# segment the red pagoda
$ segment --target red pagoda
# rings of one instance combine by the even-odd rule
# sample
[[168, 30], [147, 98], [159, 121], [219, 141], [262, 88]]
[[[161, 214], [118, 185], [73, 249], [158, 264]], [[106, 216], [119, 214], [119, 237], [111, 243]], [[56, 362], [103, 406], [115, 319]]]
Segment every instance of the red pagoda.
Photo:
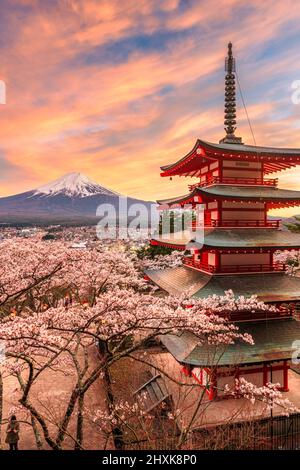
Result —
[[203, 226], [203, 243], [191, 242], [193, 231], [197, 230], [197, 221], [192, 223], [192, 229], [153, 238], [151, 244], [185, 251], [183, 266], [161, 271], [147, 271], [147, 276], [162, 289], [173, 294], [179, 294], [189, 290], [194, 296], [203, 298], [215, 295], [224, 295], [225, 291], [232, 290], [236, 296], [246, 296], [257, 295], [259, 300], [276, 305], [278, 309], [276, 314], [267, 314], [261, 319], [254, 313], [231, 318], [239, 323], [240, 330], [252, 334], [256, 345], [234, 345], [219, 359], [217, 372], [212, 373], [213, 364], [192, 335], [167, 335], [162, 340], [167, 349], [182, 366], [184, 371], [204, 385], [204, 379], [211, 381], [210, 398], [215, 397], [220, 384], [228, 375], [234, 377], [245, 375], [246, 379], [262, 386], [270, 381], [279, 382], [282, 390], [288, 391], [288, 369], [293, 350], [292, 343], [300, 337], [300, 324], [293, 315], [300, 297], [300, 278], [290, 276], [285, 273], [286, 267], [274, 260], [274, 252], [281, 250], [300, 250], [300, 235], [284, 230], [279, 220], [268, 219], [268, 211], [272, 209], [300, 206], [300, 191], [278, 189], [278, 179], [265, 177], [300, 164], [300, 149], [262, 147], [243, 144], [241, 138], [235, 136], [236, 124], [235, 65], [232, 53], [232, 44], [229, 42], [225, 68], [225, 126], [226, 136], [217, 144], [198, 139], [192, 150], [177, 162], [161, 167], [161, 177], [188, 176], [197, 178], [197, 182], [189, 186], [189, 193], [180, 197], [157, 201], [161, 208], [177, 209], [189, 204], [195, 209], [199, 203], [204, 209]]

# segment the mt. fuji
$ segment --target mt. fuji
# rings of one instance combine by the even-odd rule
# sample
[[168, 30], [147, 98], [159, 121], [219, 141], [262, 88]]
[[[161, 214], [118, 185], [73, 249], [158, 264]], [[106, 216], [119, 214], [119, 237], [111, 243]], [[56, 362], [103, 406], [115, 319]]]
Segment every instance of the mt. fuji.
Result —
[[54, 181], [40, 187], [35, 190], [35, 195], [41, 195], [52, 196], [56, 195], [61, 194], [71, 197], [85, 197], [92, 196], [98, 194], [114, 196], [119, 196], [120, 194], [104, 187], [93, 181], [86, 176], [81, 173], [69, 173]]
[[[69, 173], [53, 181], [29, 191], [16, 195], [0, 198], [0, 223], [32, 223], [37, 224], [58, 223], [95, 223], [97, 218], [96, 213], [97, 207], [101, 204], [110, 204], [115, 208], [118, 215], [122, 216], [126, 214], [118, 213], [120, 199], [121, 195], [114, 191], [104, 187], [90, 179], [82, 173]], [[152, 203], [149, 201], [145, 201], [128, 197], [127, 202], [128, 207], [136, 203], [141, 203], [147, 208], [148, 214]]]

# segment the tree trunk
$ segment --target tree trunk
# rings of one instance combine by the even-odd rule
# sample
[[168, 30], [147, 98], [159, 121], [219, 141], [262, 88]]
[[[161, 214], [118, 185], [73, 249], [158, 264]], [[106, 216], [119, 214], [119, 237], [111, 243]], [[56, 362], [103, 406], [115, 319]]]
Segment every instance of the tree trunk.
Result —
[[56, 444], [60, 449], [64, 440], [67, 428], [75, 407], [79, 394], [80, 393], [78, 388], [76, 387], [73, 391], [70, 398], [66, 412], [56, 439]]
[[34, 417], [31, 414], [31, 422], [35, 438], [36, 444], [38, 450], [42, 450], [42, 442], [41, 438], [37, 425], [37, 423]]
[[83, 413], [84, 399], [84, 395], [80, 393], [78, 400], [78, 407], [77, 426], [77, 432], [76, 441], [75, 445], [74, 450], [80, 450], [82, 449], [83, 437]]

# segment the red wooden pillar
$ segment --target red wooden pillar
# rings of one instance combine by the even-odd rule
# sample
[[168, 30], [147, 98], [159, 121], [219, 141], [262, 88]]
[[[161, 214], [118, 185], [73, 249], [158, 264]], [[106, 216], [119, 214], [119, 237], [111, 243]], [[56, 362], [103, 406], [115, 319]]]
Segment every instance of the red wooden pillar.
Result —
[[189, 377], [193, 376], [192, 375], [192, 369], [191, 365], [187, 364], [183, 367], [182, 366], [181, 372], [185, 375]]
[[210, 209], [206, 209], [205, 212], [204, 216], [205, 226], [211, 226], [211, 211]]
[[222, 226], [222, 202], [220, 199], [217, 204], [218, 204], [218, 225], [221, 226]]
[[219, 181], [222, 182], [223, 178], [223, 160], [219, 161]]
[[270, 270], [272, 268], [274, 261], [273, 255], [273, 251], [271, 249], [270, 254], [270, 259], [269, 257], [270, 261]]
[[263, 386], [267, 386], [266, 385], [268, 382], [268, 367], [266, 363], [264, 363], [263, 366]]
[[239, 367], [237, 367], [237, 368], [234, 375], [235, 382], [234, 385], [235, 392], [238, 393], [239, 391], [239, 387], [240, 389], [239, 385], [240, 373], [241, 373]]
[[288, 362], [287, 360], [284, 361], [283, 372], [283, 391], [287, 392], [288, 390], [289, 392], [288, 383], [288, 371], [289, 367]]
[[204, 265], [208, 265], [208, 253], [207, 251], [203, 251], [202, 253], [201, 251], [201, 260]]
[[264, 179], [264, 174], [263, 163], [261, 163], [260, 172], [260, 178], [262, 184]]
[[215, 268], [216, 272], [219, 272], [220, 271], [221, 263], [221, 256], [219, 251], [217, 249], [215, 252]]
[[209, 400], [212, 400], [217, 397], [217, 375], [216, 371], [211, 371], [210, 374], [210, 381], [209, 396]]
[[264, 212], [264, 223], [266, 227], [267, 224], [267, 205], [268, 204], [264, 203], [264, 210], [263, 208]]
[[196, 268], [197, 264], [199, 264], [199, 256], [200, 250], [198, 249], [194, 249], [193, 252], [193, 264]]

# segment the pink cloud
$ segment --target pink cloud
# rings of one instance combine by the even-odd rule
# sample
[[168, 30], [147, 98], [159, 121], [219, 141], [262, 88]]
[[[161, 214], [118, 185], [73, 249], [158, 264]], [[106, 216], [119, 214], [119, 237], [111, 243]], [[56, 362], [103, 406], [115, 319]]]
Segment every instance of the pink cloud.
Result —
[[[13, 18], [14, 38], [2, 48], [2, 77], [8, 85], [8, 104], [1, 109], [0, 135], [1, 147], [8, 162], [21, 168], [23, 177], [18, 173], [0, 186], [2, 195], [22, 191], [38, 185], [67, 171], [82, 171], [106, 185], [129, 195], [151, 199], [170, 196], [187, 192], [187, 179], [168, 181], [159, 177], [159, 166], [176, 160], [189, 151], [198, 137], [217, 142], [223, 135], [223, 112], [221, 98], [223, 87], [223, 66], [227, 40], [233, 39], [237, 58], [250, 59], [239, 73], [244, 90], [270, 82], [282, 69], [297, 74], [296, 49], [282, 57], [280, 63], [274, 61], [255, 63], [256, 53], [268, 42], [278, 38], [284, 25], [293, 20], [292, 29], [299, 14], [290, 0], [286, 2], [252, 2], [243, 16], [238, 18], [234, 15], [242, 2], [234, 0], [196, 2], [190, 9], [180, 9], [178, 0], [136, 2], [100, 1], [86, 0], [62, 0], [58, 9], [45, 8], [41, 2], [22, 0], [14, 3], [32, 8], [32, 12], [21, 21]], [[294, 128], [299, 118], [297, 109], [291, 108], [288, 116], [276, 117], [282, 106], [287, 106], [281, 95], [275, 101], [267, 95], [261, 102], [250, 103], [247, 108], [255, 130], [257, 143], [263, 145], [300, 146], [300, 138]], [[84, 60], [93, 49], [143, 34], [157, 35], [162, 31], [170, 33], [170, 39], [165, 47], [150, 49], [137, 49], [122, 60], [90, 63]], [[254, 143], [243, 110], [238, 108], [238, 135], [242, 135], [245, 142]], [[295, 183], [295, 172], [283, 177], [284, 184]], [[191, 32], [176, 38], [171, 33]], [[172, 91], [168, 94], [159, 93], [166, 87]], [[196, 97], [186, 95], [189, 89]]]

